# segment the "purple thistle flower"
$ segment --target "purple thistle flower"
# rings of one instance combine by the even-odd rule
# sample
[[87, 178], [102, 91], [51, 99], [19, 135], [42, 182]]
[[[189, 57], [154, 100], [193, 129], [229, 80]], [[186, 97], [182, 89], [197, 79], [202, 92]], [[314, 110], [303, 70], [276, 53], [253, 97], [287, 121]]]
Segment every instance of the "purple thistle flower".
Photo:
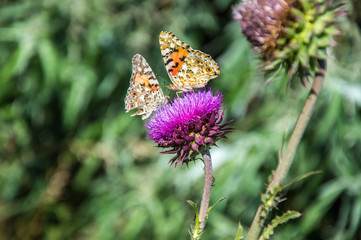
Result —
[[204, 151], [215, 143], [219, 138], [225, 138], [225, 134], [232, 130], [229, 128], [223, 128], [230, 123], [230, 121], [223, 124], [219, 124], [223, 121], [224, 109], [220, 111], [223, 106], [222, 101], [223, 95], [218, 92], [213, 96], [212, 89], [204, 90], [196, 92], [186, 92], [183, 97], [175, 98], [172, 102], [164, 105], [156, 110], [152, 117], [145, 126], [147, 130], [148, 139], [152, 140], [158, 144], [158, 147], [165, 148], [173, 148], [170, 150], [162, 152], [164, 154], [177, 154], [168, 163], [175, 163], [176, 167], [178, 163], [187, 163], [194, 160], [199, 153]]

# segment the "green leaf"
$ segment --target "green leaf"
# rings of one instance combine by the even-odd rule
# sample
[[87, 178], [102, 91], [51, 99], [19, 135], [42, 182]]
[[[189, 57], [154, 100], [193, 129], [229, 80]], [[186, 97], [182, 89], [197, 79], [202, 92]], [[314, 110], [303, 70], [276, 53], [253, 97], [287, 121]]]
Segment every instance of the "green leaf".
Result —
[[240, 221], [238, 227], [238, 228], [235, 239], [233, 240], [240, 240], [244, 239], [243, 232], [243, 228], [241, 224], [240, 225]]
[[298, 57], [301, 63], [301, 65], [305, 66], [306, 68], [309, 62], [309, 56], [307, 52], [307, 50], [304, 46], [303, 49], [302, 47], [298, 53]]
[[324, 36], [317, 38], [317, 44], [319, 48], [324, 48], [330, 46], [331, 42], [331, 36], [327, 35], [324, 35]]
[[315, 39], [314, 41], [312, 41], [310, 45], [308, 47], [307, 51], [308, 55], [312, 56], [316, 56], [318, 48], [318, 45]]
[[314, 33], [317, 35], [322, 34], [324, 31], [326, 27], [326, 25], [328, 21], [328, 19], [323, 16], [322, 16], [318, 18], [317, 19], [317, 20], [314, 25]]
[[44, 73], [45, 77], [45, 81], [49, 83], [49, 82], [54, 81], [55, 78], [57, 74], [58, 61], [57, 63], [58, 56], [57, 58], [56, 50], [53, 44], [49, 39], [45, 38], [40, 41], [38, 50], [41, 63]]
[[190, 204], [193, 208], [195, 212], [195, 223], [193, 228], [192, 229], [191, 234], [191, 238], [192, 240], [196, 240], [200, 239], [201, 235], [202, 235], [200, 229], [199, 213], [198, 211], [197, 204], [190, 200], [186, 200], [186, 202]]
[[272, 221], [263, 231], [259, 239], [260, 240], [270, 239], [270, 236], [273, 235], [274, 231], [275, 228], [279, 225], [287, 222], [292, 219], [298, 218], [298, 217], [302, 216], [302, 214], [296, 211], [287, 211], [287, 212], [280, 216], [275, 217]]
[[308, 0], [300, 0], [301, 5], [304, 12], [306, 12], [312, 8], [313, 7], [313, 3], [312, 5]]
[[302, 180], [311, 176], [317, 174], [321, 173], [321, 171], [313, 171], [306, 173], [295, 178], [285, 184], [283, 184], [281, 189], [279, 190], [282, 190], [291, 185]]
[[291, 13], [292, 13], [295, 18], [296, 16], [297, 22], [304, 22], [306, 21], [304, 12], [303, 12], [300, 10], [296, 8], [291, 8]]
[[196, 205], [193, 201], [189, 200], [186, 200], [187, 203], [191, 205], [194, 209], [196, 214], [198, 214], [197, 203]]
[[207, 211], [207, 216], [209, 212], [219, 203], [227, 198], [228, 197], [223, 197], [220, 199], [210, 207], [209, 207]]

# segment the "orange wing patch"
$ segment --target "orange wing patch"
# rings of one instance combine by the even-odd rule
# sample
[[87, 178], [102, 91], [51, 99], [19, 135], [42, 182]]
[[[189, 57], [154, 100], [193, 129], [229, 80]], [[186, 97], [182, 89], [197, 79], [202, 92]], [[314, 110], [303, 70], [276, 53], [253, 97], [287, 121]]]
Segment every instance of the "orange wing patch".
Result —
[[180, 47], [178, 47], [177, 50], [176, 50], [170, 55], [170, 59], [172, 59], [173, 63], [173, 65], [171, 65], [169, 70], [168, 71], [174, 76], [178, 75], [177, 74], [180, 70], [181, 69], [184, 62], [185, 58], [189, 53], [188, 51]]
[[137, 73], [134, 80], [135, 83], [145, 87], [153, 91], [158, 91], [158, 86], [160, 86], [156, 83], [150, 83], [150, 80], [148, 76], [143, 74], [144, 73]]

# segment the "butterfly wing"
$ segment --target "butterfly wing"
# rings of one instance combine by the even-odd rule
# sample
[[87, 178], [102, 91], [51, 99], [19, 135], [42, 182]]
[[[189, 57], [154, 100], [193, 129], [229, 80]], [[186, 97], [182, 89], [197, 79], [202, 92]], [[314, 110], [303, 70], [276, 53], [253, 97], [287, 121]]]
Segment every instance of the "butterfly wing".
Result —
[[205, 87], [210, 80], [217, 77], [220, 72], [218, 64], [208, 55], [202, 52], [197, 50], [193, 50], [185, 59], [184, 63], [179, 71], [178, 78], [179, 76], [179, 81], [183, 83], [183, 88], [188, 89], [197, 88], [201, 88]]
[[125, 100], [125, 105], [126, 113], [133, 109], [137, 108], [138, 110], [130, 116], [141, 115], [143, 120], [149, 117], [154, 110], [158, 107], [162, 105], [167, 101], [167, 97], [165, 97], [153, 72], [151, 68], [145, 59], [141, 55], [137, 54], [132, 58], [132, 75], [130, 79], [130, 86], [127, 91], [127, 94]]
[[184, 84], [183, 79], [185, 78], [179, 78], [179, 72], [183, 65], [186, 57], [188, 55], [194, 50], [188, 45], [179, 40], [173, 33], [164, 31], [160, 33], [159, 40], [160, 48], [164, 63], [168, 74], [173, 84], [169, 87], [172, 89], [174, 88], [180, 90]]
[[172, 83], [169, 87], [170, 89], [178, 91], [189, 91], [195, 88], [200, 88], [205, 87], [209, 80], [218, 76], [220, 72], [218, 65], [212, 58], [212, 57], [198, 50], [194, 50], [188, 45], [179, 40], [175, 35], [169, 32], [161, 32], [159, 40], [164, 63]]

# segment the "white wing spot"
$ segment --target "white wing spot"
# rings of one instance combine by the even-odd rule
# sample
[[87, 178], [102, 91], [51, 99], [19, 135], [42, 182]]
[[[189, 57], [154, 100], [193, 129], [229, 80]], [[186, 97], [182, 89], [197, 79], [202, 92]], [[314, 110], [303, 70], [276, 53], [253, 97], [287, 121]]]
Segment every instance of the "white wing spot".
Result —
[[166, 50], [162, 50], [162, 55], [168, 54], [170, 52], [169, 48], [164, 49]]

